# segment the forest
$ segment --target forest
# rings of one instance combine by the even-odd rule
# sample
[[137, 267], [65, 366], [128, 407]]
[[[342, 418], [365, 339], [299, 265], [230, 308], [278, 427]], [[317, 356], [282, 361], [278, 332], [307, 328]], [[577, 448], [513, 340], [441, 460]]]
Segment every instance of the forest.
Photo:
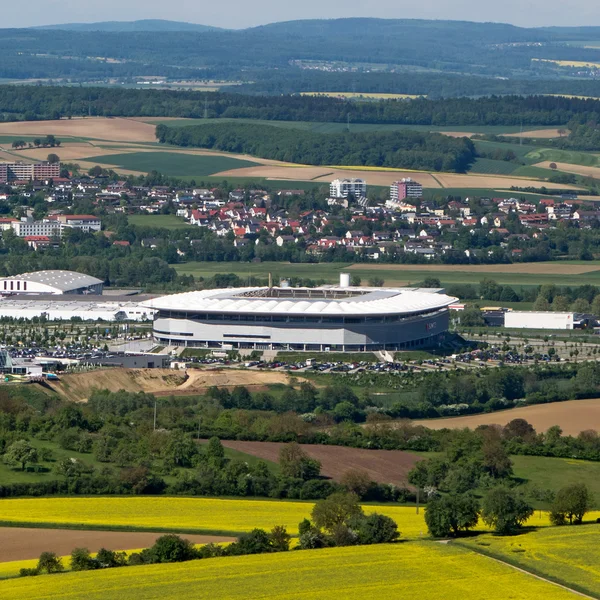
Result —
[[375, 102], [350, 102], [344, 99], [295, 95], [279, 96], [263, 96], [228, 93], [88, 87], [84, 88], [44, 86], [27, 87], [6, 85], [0, 87], [0, 121], [57, 119], [81, 116], [129, 117], [140, 116], [202, 118], [206, 108], [209, 118], [238, 118], [283, 121], [346, 122], [349, 116], [352, 123], [399, 124], [441, 126], [509, 125], [538, 126], [562, 126], [573, 120], [582, 123], [597, 121], [600, 110], [600, 100], [549, 96], [497, 96], [474, 98], [395, 100], [383, 100]]
[[305, 131], [291, 130], [265, 125], [229, 122], [197, 126], [173, 128], [158, 124], [156, 131], [158, 142], [187, 147], [199, 147], [246, 154], [258, 157], [302, 164], [323, 165], [354, 165], [379, 166], [425, 170], [465, 172], [475, 158], [475, 146], [468, 138], [451, 138], [440, 134], [409, 131], [382, 133], [358, 133], [322, 134]]

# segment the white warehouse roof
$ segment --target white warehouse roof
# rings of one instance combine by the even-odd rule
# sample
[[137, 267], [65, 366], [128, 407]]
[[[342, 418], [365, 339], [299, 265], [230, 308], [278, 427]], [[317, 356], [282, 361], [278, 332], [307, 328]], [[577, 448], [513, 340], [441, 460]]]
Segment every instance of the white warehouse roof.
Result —
[[46, 270], [27, 273], [1, 278], [0, 281], [9, 280], [13, 280], [26, 281], [46, 285], [60, 290], [64, 292], [97, 285], [104, 283], [100, 279], [84, 274], [76, 272], [64, 270]]
[[144, 302], [142, 305], [152, 309], [195, 312], [220, 313], [265, 313], [345, 316], [356, 316], [398, 314], [408, 314], [444, 308], [459, 300], [444, 294], [416, 291], [406, 288], [286, 288], [248, 287], [197, 291], [165, 296]]

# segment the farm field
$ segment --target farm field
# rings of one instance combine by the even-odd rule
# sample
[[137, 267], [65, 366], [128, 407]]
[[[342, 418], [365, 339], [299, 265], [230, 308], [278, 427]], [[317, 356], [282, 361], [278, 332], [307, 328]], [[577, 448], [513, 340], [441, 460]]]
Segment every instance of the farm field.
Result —
[[[305, 444], [301, 446], [311, 457], [320, 461], [322, 465], [321, 474], [334, 480], [338, 481], [345, 472], [351, 469], [357, 469], [367, 472], [373, 481], [385, 483], [392, 483], [398, 486], [405, 487], [409, 485], [407, 479], [408, 473], [421, 457], [410, 452], [387, 450], [372, 450], [332, 446]], [[223, 446], [273, 462], [278, 462], [280, 449], [285, 444], [273, 442], [262, 442], [222, 440]]]
[[195, 276], [210, 277], [217, 273], [233, 273], [243, 279], [251, 276], [266, 278], [271, 272], [275, 281], [282, 277], [298, 277], [333, 283], [339, 281], [339, 273], [347, 271], [360, 277], [363, 285], [368, 285], [369, 279], [376, 275], [384, 279], [384, 286], [395, 286], [416, 285], [427, 277], [439, 278], [443, 285], [462, 283], [477, 284], [485, 278], [490, 278], [502, 284], [518, 286], [542, 285], [548, 283], [559, 285], [569, 285], [600, 284], [600, 266], [598, 262], [559, 261], [543, 263], [520, 263], [496, 265], [414, 265], [326, 263], [292, 263], [274, 262], [252, 263], [228, 262], [193, 262], [171, 265], [181, 274], [191, 274]]
[[[98, 531], [45, 529], [10, 527], [0, 528], [0, 538], [2, 542], [0, 549], [0, 563], [38, 558], [42, 551], [51, 551], [60, 556], [67, 555], [76, 547], [86, 547], [93, 553], [104, 547], [113, 550], [127, 550], [133, 548], [144, 548], [152, 546], [161, 533]], [[233, 541], [233, 538], [224, 536], [207, 536], [190, 534], [185, 537], [196, 544], [201, 544]]]
[[469, 427], [475, 428], [481, 425], [494, 424], [504, 425], [513, 419], [520, 418], [527, 420], [538, 432], [543, 432], [553, 425], [559, 425], [565, 434], [577, 435], [582, 431], [591, 429], [600, 430], [600, 399], [591, 399], [589, 400], [576, 400], [528, 406], [510, 409], [487, 414], [472, 415], [440, 419], [427, 419], [414, 421], [415, 424], [422, 425], [432, 429], [438, 429], [449, 428], [453, 429]]
[[456, 546], [427, 542], [422, 543], [351, 547], [237, 557], [228, 557], [165, 565], [154, 565], [0, 581], [0, 595], [11, 600], [73, 599], [102, 600], [120, 600], [126, 598], [197, 600], [218, 598], [224, 600], [255, 598], [285, 599], [294, 598], [362, 600], [366, 598], [402, 598], [417, 597], [429, 600], [441, 600], [449, 598], [500, 600], [530, 600], [534, 598], [561, 600], [576, 598], [573, 593]]
[[181, 218], [174, 215], [166, 215], [136, 214], [127, 216], [128, 222], [131, 225], [142, 227], [158, 227], [172, 230], [189, 228], [193, 226], [186, 222]]
[[91, 156], [85, 160], [88, 162], [113, 166], [130, 171], [145, 172], [157, 170], [166, 175], [176, 177], [201, 177], [213, 175], [221, 171], [232, 170], [256, 166], [255, 162], [241, 160], [226, 156], [196, 155], [162, 151], [160, 152], [134, 152], [104, 156]]
[[[588, 166], [577, 164], [573, 164], [553, 161], [561, 172], [570, 173], [588, 177], [600, 178], [600, 166]], [[544, 161], [533, 165], [536, 167], [548, 168], [551, 163], [550, 161]]]
[[406, 94], [382, 93], [377, 93], [345, 92], [319, 92], [321, 91], [313, 92], [301, 92], [300, 95], [305, 96], [320, 96], [337, 98], [356, 99], [377, 99], [381, 100], [386, 99], [413, 99], [425, 96]]
[[600, 532], [600, 524], [543, 528], [536, 531], [508, 537], [485, 535], [472, 540], [461, 542], [461, 545], [472, 547], [537, 573], [596, 596], [600, 595], [600, 547], [597, 542]]

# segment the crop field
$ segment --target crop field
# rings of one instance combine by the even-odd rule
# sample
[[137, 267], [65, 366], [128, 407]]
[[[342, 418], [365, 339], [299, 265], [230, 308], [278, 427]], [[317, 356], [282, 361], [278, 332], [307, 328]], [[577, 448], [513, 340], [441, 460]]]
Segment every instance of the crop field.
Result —
[[141, 227], [152, 227], [168, 229], [172, 230], [189, 228], [193, 226], [186, 222], [181, 218], [174, 215], [151, 215], [138, 214], [134, 215], [128, 215], [128, 224]]
[[300, 95], [305, 96], [319, 96], [350, 99], [374, 99], [378, 100], [397, 99], [413, 99], [425, 96], [406, 94], [382, 93], [372, 93], [368, 92], [364, 93], [358, 92], [312, 92], [301, 92]]
[[[211, 498], [159, 497], [130, 498], [124, 497], [81, 498], [69, 498], [7, 499], [2, 501], [2, 522], [20, 524], [26, 523], [57, 527], [71, 526], [81, 528], [118, 528], [136, 530], [180, 530], [211, 535], [236, 535], [256, 527], [270, 529], [276, 525], [285, 525], [290, 533], [297, 534], [299, 522], [308, 517], [313, 506], [311, 502], [259, 500], [215, 499]], [[389, 504], [378, 506], [365, 506], [366, 513], [375, 511], [388, 515], [396, 521], [404, 537], [422, 537], [427, 531], [422, 514], [416, 515], [415, 508]]]
[[[367, 472], [373, 481], [393, 484], [404, 487], [408, 485], [407, 474], [422, 457], [412, 453], [395, 450], [374, 450], [309, 444], [301, 446], [308, 455], [320, 461], [322, 466], [321, 474], [338, 482], [345, 472], [351, 469], [356, 469]], [[279, 453], [284, 444], [273, 442], [260, 442], [229, 440], [223, 440], [222, 444], [226, 447], [267, 460], [278, 463]]]
[[536, 531], [508, 537], [502, 537], [487, 535], [463, 543], [541, 575], [600, 597], [600, 546], [598, 542], [600, 535], [600, 524], [543, 528]]
[[241, 160], [225, 156], [195, 155], [172, 152], [132, 152], [130, 153], [116, 154], [105, 156], [92, 156], [85, 160], [89, 162], [114, 166], [132, 171], [145, 172], [157, 170], [166, 175], [177, 177], [198, 177], [209, 176], [221, 171], [256, 166], [254, 162]]
[[527, 406], [492, 413], [454, 417], [442, 419], [427, 419], [415, 421], [415, 423], [434, 429], [449, 428], [453, 429], [466, 427], [473, 428], [486, 424], [497, 424], [504, 425], [516, 418], [522, 418], [528, 421], [537, 431], [542, 432], [554, 425], [559, 425], [565, 434], [577, 435], [582, 431], [591, 429], [600, 430], [600, 399], [590, 399], [586, 400], [575, 400]]
[[519, 165], [512, 162], [483, 158], [478, 158], [472, 166], [470, 170], [471, 173], [494, 174], [505, 175], [509, 175], [513, 173], [518, 169]]
[[193, 262], [171, 265], [181, 274], [190, 274], [207, 278], [217, 273], [233, 273], [243, 279], [251, 276], [266, 278], [272, 273], [274, 280], [285, 277], [298, 277], [334, 283], [338, 281], [340, 272], [348, 271], [353, 275], [359, 276], [363, 285], [368, 285], [368, 280], [374, 276], [384, 278], [384, 286], [395, 286], [414, 285], [429, 277], [439, 278], [443, 285], [462, 283], [477, 284], [485, 278], [490, 278], [500, 283], [518, 286], [542, 285], [548, 283], [560, 285], [600, 285], [600, 265], [596, 262], [581, 262], [573, 261], [538, 263], [522, 263], [495, 265], [414, 265], [323, 263], [292, 263], [274, 262], [252, 263], [230, 262]]
[[600, 62], [592, 62], [569, 60], [562, 60], [544, 59], [540, 59], [534, 58], [533, 61], [547, 62], [555, 64], [560, 67], [590, 68], [595, 69], [600, 69]]
[[347, 547], [266, 555], [216, 558], [182, 563], [133, 567], [0, 581], [0, 596], [14, 600], [70, 599], [103, 600], [122, 600], [129, 598], [180, 600], [268, 598], [278, 600], [300, 598], [319, 600], [379, 598], [405, 599], [413, 597], [434, 600], [457, 598], [465, 600], [527, 600], [542, 598], [549, 600], [564, 600], [576, 598], [573, 593], [459, 547], [426, 542], [412, 544], [378, 545], [363, 547]]
[[[0, 529], [0, 538], [2, 542], [0, 549], [0, 564], [9, 561], [17, 561], [38, 558], [42, 551], [51, 551], [60, 556], [69, 554], [74, 547], [86, 547], [92, 552], [96, 552], [102, 548], [121, 551], [133, 548], [143, 548], [152, 546], [161, 533], [141, 532], [93, 531], [65, 529], [46, 529], [7, 527]], [[233, 541], [232, 537], [195, 535], [191, 534], [186, 536], [192, 543], [198, 544], [215, 543]]]

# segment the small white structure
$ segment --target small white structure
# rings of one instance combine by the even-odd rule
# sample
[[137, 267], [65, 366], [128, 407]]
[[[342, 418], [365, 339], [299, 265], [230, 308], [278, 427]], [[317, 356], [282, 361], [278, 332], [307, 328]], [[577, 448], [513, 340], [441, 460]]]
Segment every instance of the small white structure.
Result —
[[555, 312], [511, 311], [505, 313], [505, 320], [504, 327], [509, 328], [538, 329], [544, 329], [565, 330], [572, 329], [577, 322], [575, 313], [569, 312]]

